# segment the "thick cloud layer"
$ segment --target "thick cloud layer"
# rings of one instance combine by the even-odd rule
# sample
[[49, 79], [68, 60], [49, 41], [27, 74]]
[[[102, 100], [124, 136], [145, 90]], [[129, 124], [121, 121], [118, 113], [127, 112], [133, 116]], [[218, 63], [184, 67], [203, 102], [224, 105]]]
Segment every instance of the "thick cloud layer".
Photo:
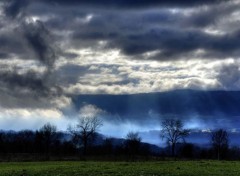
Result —
[[13, 18], [20, 17], [22, 16], [26, 7], [28, 6], [29, 0], [12, 0], [8, 1], [5, 1], [6, 4], [5, 5], [4, 11], [6, 15]]
[[202, 5], [219, 3], [227, 0], [186, 0], [179, 2], [181, 1], [175, 0], [171, 0], [167, 1], [163, 0], [147, 0], [149, 1], [141, 0], [104, 0], [100, 1], [96, 0], [90, 0], [86, 1], [82, 0], [71, 0], [67, 1], [61, 0], [46, 0], [47, 2], [59, 4], [70, 5], [77, 5], [95, 7], [101, 7], [108, 8], [106, 7], [122, 8], [120, 7], [127, 8], [136, 8], [140, 7], [144, 8], [148, 7], [165, 6], [182, 7], [180, 6], [187, 7], [197, 5]]
[[[25, 114], [22, 116], [47, 116], [43, 112], [48, 112], [59, 117], [75, 116], [78, 111], [74, 97], [80, 94], [128, 94], [158, 92], [183, 89], [239, 91], [240, 87], [239, 75], [240, 71], [240, 29], [239, 25], [240, 3], [235, 0], [189, 0], [181, 1], [173, 0], [169, 1], [157, 0], [105, 0], [101, 1], [93, 0], [86, 1], [80, 0], [2, 0], [0, 4], [0, 107], [4, 112], [0, 117], [9, 116], [15, 117], [19, 114]], [[146, 123], [148, 118], [139, 118], [126, 114], [127, 119]], [[100, 105], [93, 102], [89, 102], [93, 108]], [[111, 114], [108, 109], [100, 106], [103, 111]], [[208, 112], [218, 111], [212, 107]], [[134, 107], [130, 102], [126, 108]], [[120, 105], [115, 108], [121, 112]], [[202, 114], [196, 110], [192, 113]], [[149, 106], [147, 112], [152, 112]], [[150, 117], [152, 113], [144, 115]], [[235, 113], [235, 107], [231, 105]]]
[[[239, 56], [239, 43], [238, 39], [239, 33], [239, 28], [235, 26], [238, 22], [235, 16], [238, 12], [239, 4], [235, 2], [228, 2], [216, 4], [209, 6], [204, 6], [188, 8], [166, 8], [154, 9], [115, 11], [102, 8], [95, 10], [84, 9], [80, 3], [78, 11], [75, 7], [71, 7], [72, 13], [60, 6], [54, 17], [45, 22], [54, 30], [60, 30], [69, 31], [68, 37], [67, 47], [73, 48], [94, 47], [98, 41], [107, 41], [106, 48], [113, 48], [120, 49], [124, 55], [132, 56], [136, 59], [168, 60], [185, 59], [194, 59], [198, 58], [209, 59], [214, 59]], [[156, 53], [147, 57], [146, 54], [150, 52]], [[64, 12], [69, 14], [63, 16], [59, 14]], [[67, 25], [63, 25], [62, 21], [66, 21]], [[45, 3], [43, 7], [47, 8]], [[232, 28], [228, 25], [231, 23]], [[227, 25], [229, 28], [225, 29]]]
[[42, 22], [27, 16], [26, 11], [29, 1], [25, 0], [13, 0], [4, 3], [2, 7], [4, 13], [1, 17], [1, 23], [10, 24], [8, 28], [2, 28], [0, 37], [2, 41], [0, 48], [2, 52], [1, 57], [9, 62], [5, 62], [2, 66], [5, 68], [0, 71], [0, 80], [1, 90], [0, 95], [1, 99], [5, 99], [7, 101], [1, 101], [0, 105], [4, 107], [25, 107], [40, 108], [52, 106], [57, 99], [62, 96], [61, 93], [61, 88], [55, 84], [55, 80], [51, 78], [51, 73], [54, 69], [54, 64], [57, 58], [57, 52], [55, 47], [54, 38]]
[[47, 30], [44, 25], [41, 21], [37, 21], [34, 23], [24, 24], [24, 35], [29, 45], [33, 50], [36, 55], [37, 58], [43, 63], [49, 67], [52, 68], [54, 63], [56, 59], [56, 54], [54, 48], [53, 43], [51, 43], [52, 39], [50, 35], [48, 30]]

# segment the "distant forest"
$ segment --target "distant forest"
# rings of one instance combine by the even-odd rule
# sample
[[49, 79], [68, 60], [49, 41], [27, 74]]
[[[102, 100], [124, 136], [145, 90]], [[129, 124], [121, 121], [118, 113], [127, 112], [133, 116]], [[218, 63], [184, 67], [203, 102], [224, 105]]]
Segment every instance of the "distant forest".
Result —
[[131, 161], [146, 160], [163, 160], [171, 158], [176, 159], [207, 159], [230, 160], [240, 160], [240, 147], [231, 147], [228, 145], [229, 139], [227, 132], [221, 128], [212, 132], [209, 142], [211, 147], [200, 147], [191, 143], [187, 143], [184, 139], [191, 131], [183, 128], [183, 125], [181, 121], [172, 119], [163, 121], [162, 126], [161, 134], [159, 134], [159, 140], [165, 140], [168, 145], [165, 147], [160, 147], [150, 144], [142, 142], [137, 132], [129, 132], [124, 139], [112, 138], [108, 138], [98, 133], [97, 130], [103, 123], [97, 118], [84, 118], [74, 127], [69, 127], [68, 132], [58, 132], [56, 126], [50, 124], [46, 124], [40, 129], [35, 131], [29, 130], [17, 131], [0, 131], [0, 161], [28, 161], [61, 160], [84, 160], [88, 159], [97, 160], [117, 160]]

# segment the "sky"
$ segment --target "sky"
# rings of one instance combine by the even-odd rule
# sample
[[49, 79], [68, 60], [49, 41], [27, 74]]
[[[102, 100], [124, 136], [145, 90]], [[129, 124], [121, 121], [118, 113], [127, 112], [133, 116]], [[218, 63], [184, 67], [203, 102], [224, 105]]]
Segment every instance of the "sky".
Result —
[[[114, 95], [149, 94], [159, 92], [171, 92], [177, 90], [219, 91], [239, 91], [240, 87], [240, 18], [240, 0], [186, 0], [182, 1], [174, 0], [87, 0], [0, 0], [0, 129], [9, 130], [36, 129], [49, 122], [57, 126], [59, 130], [66, 130], [69, 124], [75, 123], [83, 114], [97, 115], [104, 119], [104, 124], [100, 131], [108, 136], [124, 136], [128, 130], [146, 132], [159, 129], [160, 119], [171, 116], [178, 117], [179, 113], [162, 114], [149, 108], [144, 116], [140, 118], [130, 113], [113, 112], [90, 102], [82, 102], [81, 106], [76, 105], [76, 97], [81, 100], [81, 95]], [[203, 130], [210, 130], [217, 117], [213, 114], [207, 117], [200, 113], [190, 114], [183, 119], [187, 127]], [[228, 129], [238, 131], [237, 126], [240, 112], [230, 116], [222, 115], [220, 119], [228, 124]], [[178, 101], [172, 97], [170, 101]], [[104, 103], [105, 99], [97, 100]]]

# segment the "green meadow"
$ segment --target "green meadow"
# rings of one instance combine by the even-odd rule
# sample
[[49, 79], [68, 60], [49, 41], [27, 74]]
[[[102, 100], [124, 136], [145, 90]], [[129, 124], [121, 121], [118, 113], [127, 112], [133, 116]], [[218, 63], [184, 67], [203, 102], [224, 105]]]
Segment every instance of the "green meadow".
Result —
[[202, 161], [169, 161], [147, 162], [92, 162], [88, 161], [84, 162], [73, 161], [67, 162], [18, 162], [0, 163], [0, 176], [102, 176], [167, 176], [222, 176], [230, 175], [235, 176], [240, 175], [240, 161], [208, 161], [204, 160]]

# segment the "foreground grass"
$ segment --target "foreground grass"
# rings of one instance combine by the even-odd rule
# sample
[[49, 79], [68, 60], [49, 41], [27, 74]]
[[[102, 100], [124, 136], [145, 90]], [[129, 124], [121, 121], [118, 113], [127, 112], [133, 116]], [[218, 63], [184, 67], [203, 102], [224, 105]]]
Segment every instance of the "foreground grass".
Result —
[[35, 162], [13, 163], [0, 163], [0, 176], [65, 176], [130, 176], [199, 176], [212, 175], [221, 176], [231, 175], [233, 176], [240, 175], [240, 162], [236, 161], [162, 161], [158, 162], [137, 162], [133, 163], [129, 162]]

